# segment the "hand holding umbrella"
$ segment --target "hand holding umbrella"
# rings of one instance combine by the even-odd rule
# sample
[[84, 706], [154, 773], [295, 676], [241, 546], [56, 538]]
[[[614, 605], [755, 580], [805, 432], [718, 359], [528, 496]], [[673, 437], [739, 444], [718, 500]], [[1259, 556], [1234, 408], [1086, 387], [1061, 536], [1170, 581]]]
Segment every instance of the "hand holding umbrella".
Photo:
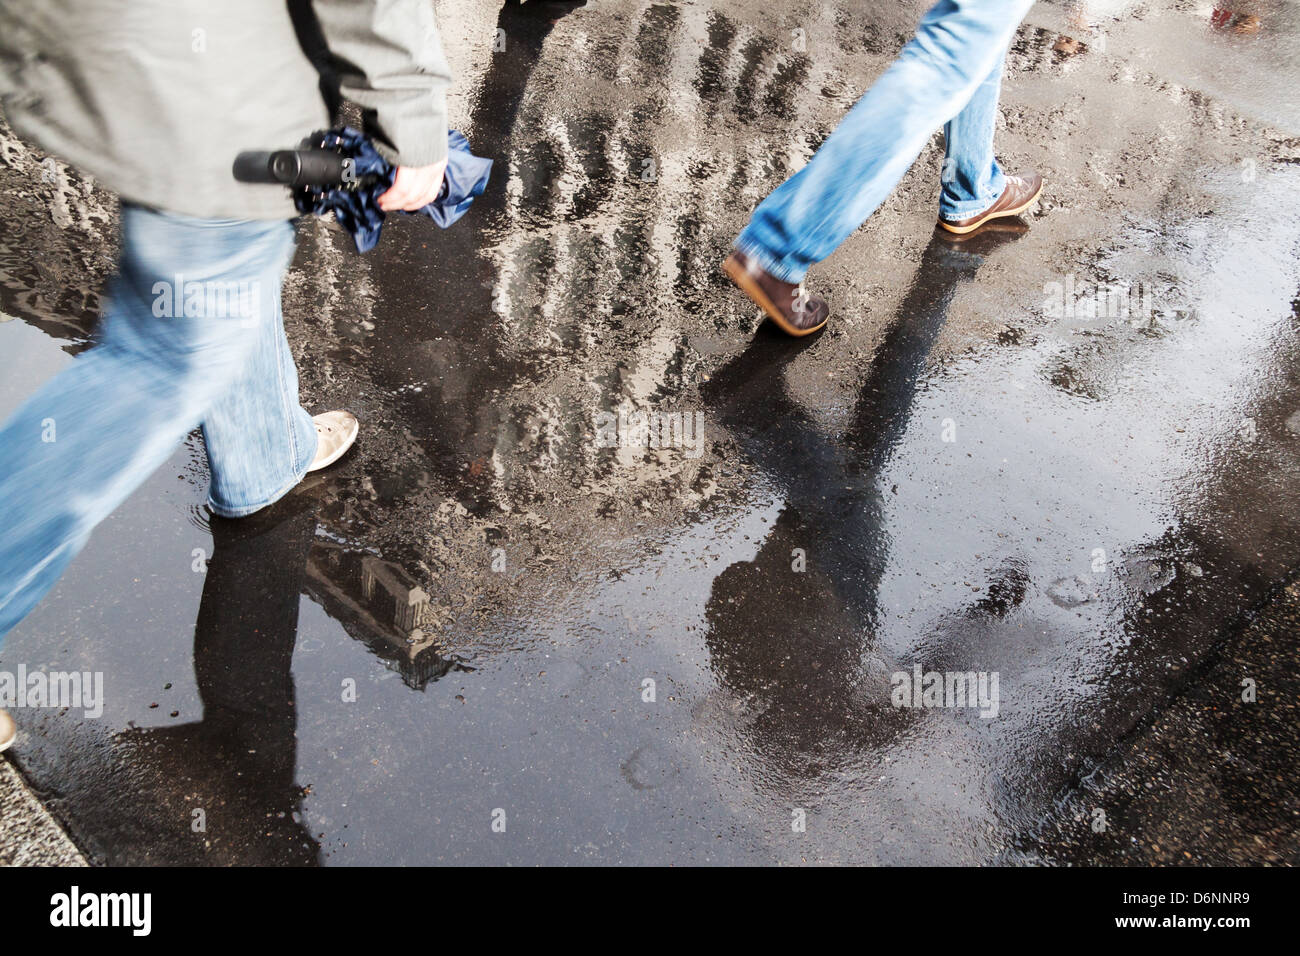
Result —
[[241, 153], [235, 160], [234, 177], [242, 182], [283, 184], [294, 190], [295, 205], [300, 212], [319, 215], [333, 212], [336, 221], [352, 233], [358, 252], [369, 251], [378, 241], [386, 212], [424, 213], [445, 229], [460, 218], [486, 187], [493, 161], [471, 155], [466, 137], [454, 130], [448, 134], [448, 159], [423, 167], [393, 167], [364, 135], [349, 126], [314, 134], [297, 150]]
[[378, 206], [386, 212], [399, 211], [414, 212], [438, 199], [448, 161], [443, 160], [435, 164], [419, 167], [401, 166], [397, 168], [392, 186], [377, 198]]

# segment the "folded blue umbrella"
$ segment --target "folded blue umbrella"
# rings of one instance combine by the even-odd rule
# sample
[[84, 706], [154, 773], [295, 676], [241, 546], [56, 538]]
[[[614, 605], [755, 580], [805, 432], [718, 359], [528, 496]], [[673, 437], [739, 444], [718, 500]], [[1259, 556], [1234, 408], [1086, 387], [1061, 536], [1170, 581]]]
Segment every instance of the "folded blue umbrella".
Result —
[[[319, 145], [336, 150], [345, 157], [352, 159], [356, 186], [304, 186], [295, 191], [295, 204], [301, 213], [320, 215], [332, 212], [339, 223], [352, 234], [359, 252], [367, 252], [378, 242], [385, 217], [377, 198], [392, 186], [396, 172], [395, 167], [381, 156], [367, 137], [351, 127], [341, 127], [313, 137]], [[493, 161], [470, 154], [467, 138], [453, 129], [448, 136], [449, 151], [444, 181], [437, 199], [413, 213], [426, 215], [444, 229], [457, 221], [486, 187]]]

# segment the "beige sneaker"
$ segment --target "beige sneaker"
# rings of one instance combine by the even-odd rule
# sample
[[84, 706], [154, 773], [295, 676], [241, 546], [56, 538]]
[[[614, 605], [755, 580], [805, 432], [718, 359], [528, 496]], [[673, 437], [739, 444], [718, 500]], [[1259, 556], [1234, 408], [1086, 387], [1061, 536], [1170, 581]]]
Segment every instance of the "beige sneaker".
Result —
[[359, 432], [359, 422], [350, 412], [340, 410], [327, 412], [313, 416], [319, 440], [315, 457], [306, 472], [316, 471], [331, 465], [341, 458], [354, 443]]
[[17, 728], [15, 723], [8, 713], [0, 708], [0, 752], [6, 750], [13, 742], [16, 736]]

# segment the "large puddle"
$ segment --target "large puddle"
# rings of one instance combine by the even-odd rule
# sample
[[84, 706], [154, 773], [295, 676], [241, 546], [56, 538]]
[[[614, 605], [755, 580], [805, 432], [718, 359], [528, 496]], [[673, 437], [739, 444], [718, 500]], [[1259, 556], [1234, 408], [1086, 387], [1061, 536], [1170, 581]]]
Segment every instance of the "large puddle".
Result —
[[[356, 452], [264, 516], [238, 524], [207, 519], [203, 449], [195, 437], [101, 528], [50, 597], [8, 638], [0, 667], [104, 673], [104, 715], [22, 712], [17, 762], [92, 855], [106, 862], [997, 862], [1034, 857], [1030, 835], [1062, 795], [1150, 711], [1177, 691], [1227, 627], [1300, 564], [1300, 339], [1297, 335], [1296, 115], [1263, 81], [1229, 82], [1297, 43], [1290, 5], [1261, 16], [1265, 32], [1234, 31], [1163, 5], [1138, 22], [1106, 3], [1107, 42], [1069, 54], [1055, 48], [1074, 8], [1037, 7], [1010, 55], [1001, 153], [1046, 172], [1049, 198], [1029, 222], [954, 244], [933, 236], [934, 145], [875, 219], [809, 279], [830, 295], [836, 320], [810, 343], [772, 335], [716, 273], [751, 205], [806, 156], [886, 61], [919, 12], [812, 6], [770, 23], [755, 6], [627, 3], [473, 6], [475, 29], [506, 31], [507, 53], [476, 49], [459, 124], [498, 166], [490, 193], [450, 232], [396, 221], [366, 258], [318, 223], [304, 230], [285, 305], [309, 408], [352, 407], [365, 429]], [[107, 227], [74, 201], [63, 222], [30, 204], [0, 255], [0, 410], [6, 413], [79, 343], [94, 297], [30, 255], [47, 242], [51, 264], [82, 242], [104, 250], [79, 276], [104, 266]], [[914, 669], [997, 676], [996, 715], [972, 707], [900, 709], [891, 704], [892, 675]], [[595, 422], [622, 410], [702, 422], [695, 447], [600, 447]], [[1208, 49], [1224, 58], [1211, 77], [1193, 56]], [[21, 162], [0, 183], [15, 198]]]

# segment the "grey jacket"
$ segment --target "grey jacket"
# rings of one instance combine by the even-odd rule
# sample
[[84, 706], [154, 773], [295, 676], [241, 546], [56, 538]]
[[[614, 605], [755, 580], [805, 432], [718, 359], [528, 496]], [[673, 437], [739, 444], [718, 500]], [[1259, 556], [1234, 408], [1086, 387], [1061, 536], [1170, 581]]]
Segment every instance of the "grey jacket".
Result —
[[447, 151], [445, 92], [450, 80], [430, 0], [0, 0], [0, 103], [14, 131], [95, 177], [127, 201], [201, 218], [270, 219], [296, 215], [287, 190], [280, 186], [239, 184], [231, 176], [232, 161], [241, 150], [290, 148], [315, 129], [327, 127], [338, 95], [359, 105], [380, 152], [397, 164], [419, 166], [443, 160]]

